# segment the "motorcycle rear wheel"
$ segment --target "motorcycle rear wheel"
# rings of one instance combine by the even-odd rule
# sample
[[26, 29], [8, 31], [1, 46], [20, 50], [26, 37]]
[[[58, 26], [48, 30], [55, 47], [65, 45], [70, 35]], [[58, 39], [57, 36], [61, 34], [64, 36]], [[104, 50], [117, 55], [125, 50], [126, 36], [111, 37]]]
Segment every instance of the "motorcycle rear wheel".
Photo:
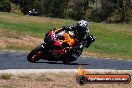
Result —
[[41, 59], [41, 53], [42, 55], [41, 46], [39, 46], [37, 47], [30, 52], [27, 57], [27, 59], [29, 62], [33, 62], [34, 63], [39, 60]]

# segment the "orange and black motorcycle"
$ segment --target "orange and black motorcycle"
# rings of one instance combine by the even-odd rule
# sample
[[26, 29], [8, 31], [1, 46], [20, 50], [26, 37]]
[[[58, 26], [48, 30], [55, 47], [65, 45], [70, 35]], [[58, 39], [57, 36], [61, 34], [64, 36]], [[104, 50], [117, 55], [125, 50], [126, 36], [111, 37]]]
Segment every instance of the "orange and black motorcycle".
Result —
[[[41, 59], [42, 59], [50, 61], [61, 61], [65, 64], [69, 64], [69, 63], [77, 60], [77, 59], [81, 54], [83, 50], [84, 49], [79, 47], [79, 42], [76, 40], [78, 40], [75, 35], [75, 34], [69, 31], [64, 30], [60, 30], [62, 29], [60, 28], [61, 29], [51, 30], [46, 34], [44, 39], [44, 43], [43, 43], [39, 46], [34, 49], [28, 54], [27, 59], [30, 62], [35, 62]], [[95, 40], [93, 36], [91, 35], [89, 35], [87, 39], [87, 40], [84, 45], [89, 45]]]

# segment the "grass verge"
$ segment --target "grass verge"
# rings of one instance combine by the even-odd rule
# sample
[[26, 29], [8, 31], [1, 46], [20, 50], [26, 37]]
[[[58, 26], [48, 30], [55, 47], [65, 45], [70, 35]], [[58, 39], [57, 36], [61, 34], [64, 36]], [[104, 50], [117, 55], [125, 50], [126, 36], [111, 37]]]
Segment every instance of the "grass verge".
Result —
[[[11, 88], [9, 87], [14, 88], [35, 88], [33, 87], [38, 88], [81, 88], [79, 87], [84, 88], [108, 88], [106, 87], [111, 88], [131, 88], [132, 84], [132, 82], [129, 84], [86, 84], [82, 86], [79, 86], [76, 81], [76, 74], [74, 73], [62, 73], [64, 72], [58, 73], [50, 73], [46, 72], [48, 73], [34, 74], [25, 74], [21, 75], [21, 78], [20, 75], [13, 75], [12, 79], [8, 80], [4, 80], [0, 79], [0, 88]], [[105, 74], [103, 73], [95, 73], [98, 74]], [[108, 74], [115, 74], [113, 73], [105, 73]], [[116, 74], [118, 74], [117, 71]]]
[[10, 80], [12, 76], [11, 74], [1, 73], [0, 75], [0, 79], [6, 80]]

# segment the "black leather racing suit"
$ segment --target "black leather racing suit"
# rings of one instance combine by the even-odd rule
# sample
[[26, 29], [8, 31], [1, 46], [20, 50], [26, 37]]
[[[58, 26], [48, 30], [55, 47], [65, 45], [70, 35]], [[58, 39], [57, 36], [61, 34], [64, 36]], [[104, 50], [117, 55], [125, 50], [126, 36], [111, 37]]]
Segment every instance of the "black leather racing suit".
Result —
[[[79, 43], [81, 49], [81, 46], [83, 49], [83, 46], [86, 40], [88, 35], [89, 35], [89, 30], [86, 28], [85, 28], [78, 26], [64, 26], [63, 25], [62, 30], [74, 31], [75, 36], [77, 36], [77, 39]], [[88, 47], [87, 44], [86, 47]]]

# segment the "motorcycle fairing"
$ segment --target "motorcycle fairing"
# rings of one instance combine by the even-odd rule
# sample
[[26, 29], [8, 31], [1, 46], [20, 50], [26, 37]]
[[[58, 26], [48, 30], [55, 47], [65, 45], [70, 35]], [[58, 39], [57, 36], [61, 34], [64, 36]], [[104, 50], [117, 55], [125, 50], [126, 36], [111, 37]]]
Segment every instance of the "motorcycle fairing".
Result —
[[67, 43], [71, 48], [75, 43], [75, 41], [73, 37], [71, 37], [71, 35], [64, 31], [59, 31], [61, 30], [55, 31], [57, 30], [53, 31], [49, 31], [48, 33], [48, 37], [51, 37], [53, 41], [52, 43], [55, 45], [60, 47], [63, 43]]

